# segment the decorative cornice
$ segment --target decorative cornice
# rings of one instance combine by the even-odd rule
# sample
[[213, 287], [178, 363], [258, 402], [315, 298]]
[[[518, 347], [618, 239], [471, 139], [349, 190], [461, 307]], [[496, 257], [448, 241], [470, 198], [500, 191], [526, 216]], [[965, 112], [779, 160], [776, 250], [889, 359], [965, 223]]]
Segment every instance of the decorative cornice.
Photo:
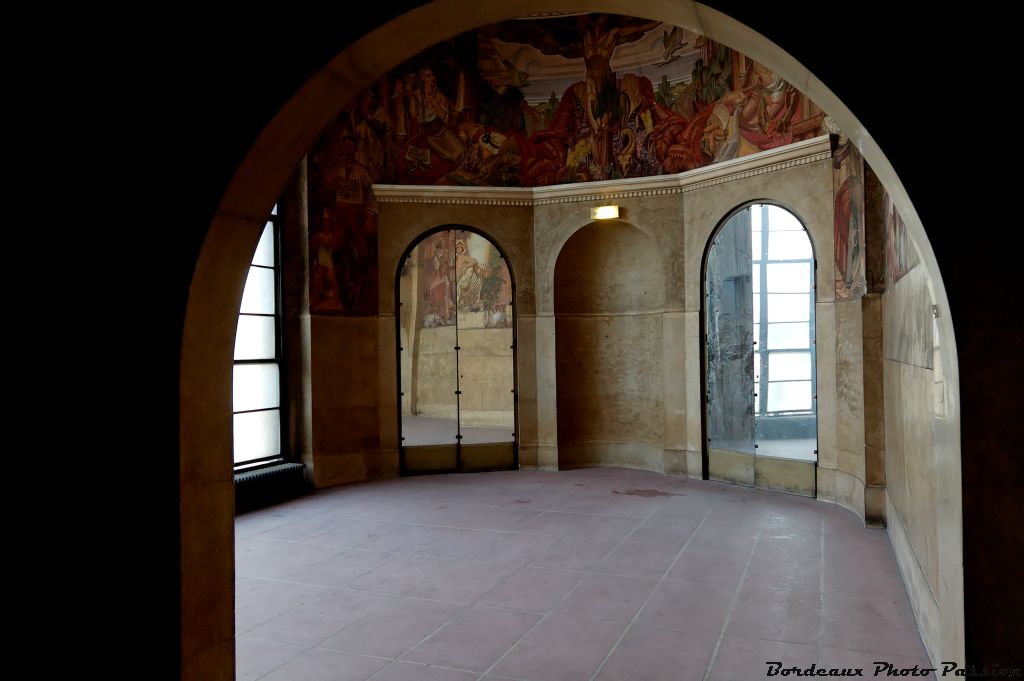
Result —
[[535, 202], [532, 188], [508, 187], [482, 187], [413, 185], [373, 184], [373, 191], [378, 203], [409, 203], [505, 206], [519, 206], [532, 207]]
[[374, 184], [374, 193], [379, 203], [412, 203], [442, 205], [520, 206], [525, 207], [570, 203], [593, 202], [664, 195], [680, 194], [712, 186], [825, 160], [832, 157], [828, 135], [676, 174], [525, 188]]

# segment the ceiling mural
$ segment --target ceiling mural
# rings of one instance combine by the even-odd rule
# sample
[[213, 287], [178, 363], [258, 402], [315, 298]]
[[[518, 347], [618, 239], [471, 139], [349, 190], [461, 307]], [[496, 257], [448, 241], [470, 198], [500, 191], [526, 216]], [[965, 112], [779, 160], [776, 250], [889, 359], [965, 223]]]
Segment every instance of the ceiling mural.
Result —
[[310, 230], [323, 233], [312, 249], [323, 262], [316, 282], [311, 274], [311, 311], [336, 314], [371, 314], [375, 312], [376, 272], [368, 279], [364, 271], [375, 261], [375, 211], [369, 208], [356, 215], [350, 200], [365, 193], [362, 171], [375, 183], [526, 187], [677, 173], [821, 135], [823, 113], [813, 102], [764, 66], [704, 36], [660, 22], [618, 15], [581, 14], [573, 16], [508, 21], [476, 29], [434, 46], [382, 76], [353, 100], [323, 132], [310, 154]]
[[338, 153], [331, 149], [347, 134], [357, 138], [356, 158], [378, 183], [529, 186], [674, 173], [784, 145], [820, 134], [822, 115], [819, 108], [771, 71], [739, 53], [698, 34], [658, 22], [616, 15], [585, 14], [547, 19], [514, 20], [481, 28], [434, 46], [379, 79], [346, 108], [316, 146], [323, 163]]

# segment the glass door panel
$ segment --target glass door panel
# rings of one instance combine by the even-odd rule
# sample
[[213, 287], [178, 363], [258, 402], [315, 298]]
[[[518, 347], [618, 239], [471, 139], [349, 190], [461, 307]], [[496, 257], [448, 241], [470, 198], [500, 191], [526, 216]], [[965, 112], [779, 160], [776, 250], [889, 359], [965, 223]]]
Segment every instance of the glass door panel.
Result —
[[750, 212], [742, 211], [732, 217], [717, 234], [709, 252], [706, 270], [706, 323], [707, 426], [709, 478], [752, 485], [754, 481], [754, 354], [753, 333], [754, 328]]
[[512, 467], [515, 457], [513, 444], [515, 440], [514, 350], [512, 281], [508, 265], [491, 242], [476, 233], [460, 230], [455, 232], [457, 312], [457, 324], [459, 340], [459, 414], [463, 468], [469, 470]]
[[401, 272], [398, 295], [401, 302], [399, 330], [404, 471], [512, 469], [516, 464], [513, 299], [511, 271], [496, 247], [483, 236], [464, 230], [447, 230], [428, 236], [413, 249]]
[[813, 253], [809, 237], [796, 217], [780, 207], [768, 205], [756, 205], [750, 207], [752, 232], [758, 232], [762, 250], [754, 253], [754, 268], [762, 276], [753, 298], [754, 307], [759, 310], [758, 334], [755, 340], [758, 358], [755, 374], [756, 393], [755, 422], [757, 460], [755, 482], [757, 486], [813, 496], [815, 492], [816, 424], [814, 329], [814, 276]]
[[451, 470], [457, 469], [458, 415], [456, 296], [453, 232], [445, 231], [429, 236], [413, 248], [403, 267], [399, 293], [401, 302], [399, 332], [402, 414], [402, 443], [405, 454], [405, 468], [408, 472]]

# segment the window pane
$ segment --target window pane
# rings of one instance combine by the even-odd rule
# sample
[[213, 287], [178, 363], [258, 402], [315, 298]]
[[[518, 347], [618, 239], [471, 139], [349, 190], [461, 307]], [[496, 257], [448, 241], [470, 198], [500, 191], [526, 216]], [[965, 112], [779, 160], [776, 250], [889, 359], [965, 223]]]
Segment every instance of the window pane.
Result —
[[[752, 258], [759, 261], [762, 257], [761, 232], [759, 229], [755, 231], [752, 231], [751, 240], [751, 248]], [[757, 214], [755, 211], [755, 217]]]
[[771, 232], [784, 231], [803, 231], [803, 227], [794, 215], [788, 211], [779, 207], [768, 205], [768, 211], [769, 229]]
[[[755, 262], [752, 266], [752, 289], [754, 293], [760, 292], [761, 269], [761, 265]], [[755, 252], [753, 257], [758, 258], [759, 256], [759, 252]]]
[[767, 264], [767, 291], [773, 293], [802, 293], [810, 290], [810, 263], [789, 263], [785, 264]]
[[240, 309], [240, 313], [267, 314], [273, 314], [275, 310], [274, 270], [258, 267], [250, 267], [243, 294]]
[[234, 370], [233, 393], [233, 411], [239, 411], [280, 407], [279, 382], [279, 370], [276, 364], [269, 363], [265, 364], [257, 364], [235, 365]]
[[796, 260], [813, 258], [810, 242], [803, 230], [797, 231], [771, 232], [769, 236], [769, 246], [768, 253], [769, 259], [791, 259]]
[[809, 294], [768, 294], [768, 322], [786, 322], [809, 321], [810, 315], [810, 301]]
[[768, 383], [768, 399], [767, 408], [768, 412], [789, 411], [809, 411], [812, 407], [811, 381]]
[[757, 390], [757, 385], [760, 379], [760, 369], [761, 365], [760, 352], [753, 352], [753, 372], [755, 388], [755, 393]]
[[809, 347], [809, 322], [800, 323], [774, 323], [768, 325], [766, 344], [768, 349], [800, 349]]
[[[760, 296], [756, 294], [753, 298], [753, 320], [756, 327], [760, 322], [760, 310], [761, 306], [760, 302]], [[758, 333], [755, 328], [754, 335], [755, 340], [759, 339], [758, 338]]]
[[275, 203], [271, 211], [272, 216], [273, 215], [277, 215], [278, 205]]
[[260, 265], [270, 267], [275, 266], [274, 251], [273, 223], [267, 222], [260, 239], [252, 261], [252, 265]]
[[281, 454], [280, 439], [280, 410], [238, 414], [234, 415], [233, 439], [234, 443], [234, 463], [239, 463], [254, 459]]
[[234, 360], [274, 359], [276, 355], [275, 340], [275, 319], [271, 317], [240, 315], [236, 332], [234, 355]]
[[801, 352], [799, 353], [773, 353], [769, 355], [769, 381], [810, 380], [811, 374], [810, 352]]

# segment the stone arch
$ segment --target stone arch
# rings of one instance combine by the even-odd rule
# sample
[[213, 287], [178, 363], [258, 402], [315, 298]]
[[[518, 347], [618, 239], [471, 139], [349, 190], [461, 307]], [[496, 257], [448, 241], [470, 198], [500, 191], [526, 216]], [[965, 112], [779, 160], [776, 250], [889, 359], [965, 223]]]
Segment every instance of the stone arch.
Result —
[[[270, 208], [283, 189], [294, 167], [326, 124], [361, 90], [379, 75], [437, 41], [482, 25], [533, 13], [579, 11], [573, 0], [521, 0], [511, 3], [481, 3], [470, 0], [440, 0], [408, 11], [355, 42], [309, 80], [266, 126], [232, 178], [211, 223], [194, 271], [182, 334], [179, 390], [182, 670], [183, 678], [231, 677], [233, 657], [232, 588], [233, 486], [231, 464], [231, 352], [236, 316], [248, 263]], [[736, 46], [802, 90], [827, 111], [854, 142], [885, 187], [904, 220], [934, 288], [936, 304], [944, 311], [950, 308], [936, 258], [914, 205], [889, 160], [850, 110], [826, 86], [788, 54], [756, 31], [705, 5], [686, 1], [667, 3], [657, 0], [596, 0], [588, 9], [642, 16], [693, 29], [724, 44]], [[959, 376], [952, 321], [947, 313], [936, 318], [936, 333], [940, 338], [937, 369], [941, 366], [943, 417], [935, 419], [934, 430], [940, 516], [960, 519]], [[959, 519], [942, 539], [941, 554], [958, 563], [963, 556]], [[963, 574], [953, 567], [945, 597], [961, 599], [956, 608], [962, 613]], [[963, 631], [942, 636], [959, 647], [950, 653], [962, 657]]]

